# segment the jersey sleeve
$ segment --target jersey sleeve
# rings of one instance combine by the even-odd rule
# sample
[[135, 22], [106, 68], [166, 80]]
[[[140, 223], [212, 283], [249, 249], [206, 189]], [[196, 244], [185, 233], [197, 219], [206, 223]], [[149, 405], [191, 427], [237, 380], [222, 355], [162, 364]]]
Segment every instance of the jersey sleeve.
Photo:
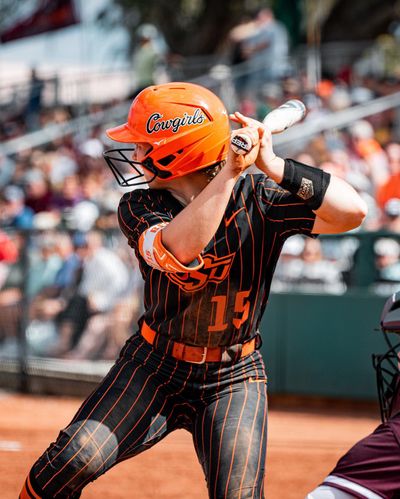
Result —
[[318, 236], [312, 232], [316, 216], [310, 207], [297, 197], [284, 189], [264, 175], [260, 175], [257, 184], [257, 193], [258, 201], [264, 213], [265, 219], [268, 224], [272, 224], [281, 237], [285, 239], [290, 236], [296, 234], [302, 234], [314, 238]]
[[120, 201], [118, 211], [118, 217], [120, 228], [126, 237], [130, 246], [135, 249], [137, 256], [143, 260], [149, 266], [161, 271], [170, 272], [185, 272], [197, 270], [205, 264], [200, 254], [194, 261], [187, 265], [182, 264], [176, 258], [162, 243], [161, 232], [172, 219], [171, 215], [164, 208], [160, 199], [149, 190], [142, 189], [138, 189], [124, 195]]

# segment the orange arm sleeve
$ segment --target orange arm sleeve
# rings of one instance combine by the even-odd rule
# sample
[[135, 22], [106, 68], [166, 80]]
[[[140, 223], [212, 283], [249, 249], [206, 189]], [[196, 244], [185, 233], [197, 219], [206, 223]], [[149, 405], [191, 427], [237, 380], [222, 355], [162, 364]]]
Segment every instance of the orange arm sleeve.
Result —
[[205, 264], [200, 254], [195, 261], [190, 266], [184, 265], [176, 259], [176, 257], [166, 249], [162, 242], [161, 235], [162, 229], [168, 224], [164, 222], [153, 226], [143, 232], [139, 239], [139, 251], [147, 264], [159, 270], [167, 272], [188, 272], [200, 269]]

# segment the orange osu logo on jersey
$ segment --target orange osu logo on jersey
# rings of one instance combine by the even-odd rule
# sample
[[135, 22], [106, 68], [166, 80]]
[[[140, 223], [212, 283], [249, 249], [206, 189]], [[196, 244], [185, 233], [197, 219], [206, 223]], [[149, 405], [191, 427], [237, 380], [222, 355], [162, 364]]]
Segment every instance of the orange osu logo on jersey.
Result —
[[209, 254], [203, 256], [204, 266], [200, 269], [192, 272], [180, 273], [168, 273], [166, 274], [169, 279], [176, 284], [183, 290], [187, 292], [192, 292], [200, 290], [209, 282], [219, 283], [225, 279], [229, 273], [235, 254], [233, 253], [226, 256], [219, 257]]

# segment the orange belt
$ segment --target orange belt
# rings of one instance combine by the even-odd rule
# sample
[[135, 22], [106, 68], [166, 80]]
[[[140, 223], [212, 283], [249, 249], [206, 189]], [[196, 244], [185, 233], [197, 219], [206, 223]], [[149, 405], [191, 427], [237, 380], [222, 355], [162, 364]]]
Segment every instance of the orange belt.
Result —
[[[224, 354], [230, 347], [207, 347], [188, 345], [180, 342], [172, 341], [172, 348], [171, 355], [178, 360], [198, 364], [202, 364], [206, 362], [221, 362]], [[143, 323], [141, 329], [141, 334], [148, 343], [152, 345], [154, 344], [158, 334], [153, 330], [144, 322]], [[242, 345], [240, 356], [239, 358], [242, 358], [252, 353], [256, 348], [256, 339], [255, 337]]]

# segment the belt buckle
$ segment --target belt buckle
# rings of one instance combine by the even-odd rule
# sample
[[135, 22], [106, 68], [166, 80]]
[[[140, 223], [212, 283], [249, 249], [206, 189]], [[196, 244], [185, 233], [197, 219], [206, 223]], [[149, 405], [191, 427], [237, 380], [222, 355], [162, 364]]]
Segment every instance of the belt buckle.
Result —
[[206, 358], [208, 349], [208, 347], [200, 347], [204, 349], [203, 350], [202, 356], [200, 361], [195, 361], [193, 360], [189, 361], [190, 363], [197, 364], [204, 364], [206, 362]]

